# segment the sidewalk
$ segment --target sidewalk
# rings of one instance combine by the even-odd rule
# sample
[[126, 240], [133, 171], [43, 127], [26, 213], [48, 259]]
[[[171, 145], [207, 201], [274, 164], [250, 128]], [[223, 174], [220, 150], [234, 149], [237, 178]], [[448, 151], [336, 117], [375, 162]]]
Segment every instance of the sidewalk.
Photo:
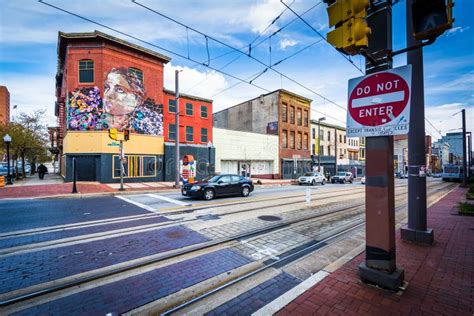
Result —
[[428, 209], [428, 226], [434, 229], [435, 243], [431, 248], [400, 241], [400, 230], [397, 230], [397, 266], [405, 269], [405, 281], [409, 283], [405, 291], [396, 293], [370, 286], [361, 282], [358, 275], [358, 266], [365, 258], [365, 251], [325, 278], [280, 310], [276, 315], [416, 315], [473, 315], [474, 311], [474, 217], [457, 215], [457, 204], [464, 199], [466, 190], [459, 187]]

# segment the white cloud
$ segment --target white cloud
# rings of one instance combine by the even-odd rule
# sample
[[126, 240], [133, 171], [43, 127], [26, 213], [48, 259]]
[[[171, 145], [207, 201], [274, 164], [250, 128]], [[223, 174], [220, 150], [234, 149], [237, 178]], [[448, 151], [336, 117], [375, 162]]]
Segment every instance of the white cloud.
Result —
[[298, 44], [298, 42], [297, 41], [292, 39], [285, 38], [281, 40], [280, 39], [279, 46], [281, 50], [286, 50], [287, 47], [292, 47]]
[[474, 125], [474, 108], [464, 103], [450, 103], [433, 106], [425, 106], [425, 116], [435, 127], [431, 126], [428, 122], [425, 122], [425, 128], [434, 139], [440, 138], [440, 133], [444, 135], [449, 132], [458, 132], [462, 126], [461, 115], [459, 112], [464, 108], [466, 111], [466, 119], [467, 131], [473, 131]]
[[446, 32], [446, 36], [453, 36], [459, 33], [462, 33], [470, 29], [470, 26], [462, 27], [463, 26], [458, 26], [451, 29], [450, 29]]

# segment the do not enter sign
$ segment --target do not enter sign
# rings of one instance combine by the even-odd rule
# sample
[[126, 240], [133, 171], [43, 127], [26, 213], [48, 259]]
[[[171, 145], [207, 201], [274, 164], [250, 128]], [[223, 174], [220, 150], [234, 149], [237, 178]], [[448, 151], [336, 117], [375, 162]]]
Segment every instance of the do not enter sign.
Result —
[[404, 134], [408, 133], [410, 108], [411, 65], [406, 66], [381, 72], [367, 76], [349, 80], [349, 90], [347, 124], [347, 133], [349, 137], [358, 136], [373, 136], [396, 135]]

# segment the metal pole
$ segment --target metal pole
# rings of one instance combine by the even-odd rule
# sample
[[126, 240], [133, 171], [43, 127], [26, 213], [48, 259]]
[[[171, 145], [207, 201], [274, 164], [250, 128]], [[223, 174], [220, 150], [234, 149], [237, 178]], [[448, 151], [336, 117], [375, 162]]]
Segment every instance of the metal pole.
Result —
[[467, 164], [467, 155], [466, 132], [466, 126], [465, 109], [462, 109], [462, 116], [463, 142], [462, 140], [463, 148], [463, 178], [462, 185], [463, 187], [467, 187], [467, 179], [468, 175]]
[[211, 147], [208, 147], [208, 177], [212, 176], [211, 175]]
[[7, 169], [8, 167], [7, 180], [6, 185], [12, 185], [13, 183], [11, 178], [10, 167], [10, 157], [9, 146], [9, 142], [6, 142], [7, 150]]
[[[393, 142], [393, 136], [366, 137], [366, 259], [359, 266], [359, 274], [361, 279], [396, 291], [401, 285], [404, 279], [404, 270], [396, 267], [395, 234], [395, 216]], [[369, 36], [368, 52], [378, 63], [373, 65], [370, 60], [366, 60], [366, 74], [371, 74], [392, 68], [392, 61], [386, 53], [392, 49], [392, 15], [391, 0], [374, 2], [369, 8], [367, 22], [373, 33]]]
[[337, 144], [337, 128], [334, 129], [335, 139], [335, 156], [334, 154], [335, 158], [335, 175], [336, 175], [338, 171], [337, 164], [337, 149], [338, 151]]
[[76, 162], [76, 158], [72, 158], [73, 168], [73, 184], [72, 193], [78, 193], [77, 188], [76, 182], [77, 180], [77, 175]]
[[175, 187], [178, 188], [180, 183], [180, 158], [179, 139], [180, 137], [179, 118], [180, 109], [179, 104], [179, 70], [175, 70], [175, 98], [176, 102], [175, 125], [175, 129], [176, 133], [175, 140]]
[[[401, 228], [401, 238], [408, 241], [424, 244], [431, 245], [434, 240], [433, 230], [427, 228], [426, 176], [419, 173], [422, 166], [426, 167], [425, 142], [425, 117], [423, 63], [423, 48], [418, 48], [407, 53], [407, 63], [412, 65], [411, 107], [410, 112], [410, 122], [408, 142], [408, 225]], [[413, 0], [407, 0], [406, 5], [407, 33], [407, 47], [414, 46], [422, 42], [415, 40], [413, 34], [412, 11], [412, 4]]]
[[119, 191], [125, 191], [123, 182], [124, 174], [124, 155], [123, 140], [120, 140], [120, 186]]
[[318, 120], [318, 172], [322, 171], [320, 169], [321, 150], [320, 141], [321, 134], [320, 133], [320, 126], [321, 120]]
[[470, 177], [472, 176], [471, 172], [472, 158], [472, 134], [471, 132], [467, 132], [468, 138], [468, 154], [467, 152], [468, 162], [467, 164], [468, 168], [468, 176]]

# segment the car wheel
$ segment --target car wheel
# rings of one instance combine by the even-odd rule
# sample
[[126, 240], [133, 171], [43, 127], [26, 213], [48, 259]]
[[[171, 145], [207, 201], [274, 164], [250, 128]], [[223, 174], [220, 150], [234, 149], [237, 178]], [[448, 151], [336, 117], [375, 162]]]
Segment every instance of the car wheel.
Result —
[[302, 183], [297, 183], [300, 185], [302, 185]]
[[323, 179], [321, 183], [321, 185], [325, 185], [325, 180]]
[[241, 193], [242, 196], [244, 197], [248, 197], [250, 193], [250, 189], [247, 187], [243, 187]]
[[352, 185], [353, 181], [352, 180], [349, 181]]
[[345, 179], [341, 182], [344, 184], [346, 184], [346, 180]]
[[204, 199], [207, 200], [211, 200], [213, 199], [215, 194], [213, 189], [208, 188], [207, 190], [206, 188], [203, 194]]
[[316, 185], [316, 181], [314, 180], [313, 179], [311, 185], [314, 186]]

